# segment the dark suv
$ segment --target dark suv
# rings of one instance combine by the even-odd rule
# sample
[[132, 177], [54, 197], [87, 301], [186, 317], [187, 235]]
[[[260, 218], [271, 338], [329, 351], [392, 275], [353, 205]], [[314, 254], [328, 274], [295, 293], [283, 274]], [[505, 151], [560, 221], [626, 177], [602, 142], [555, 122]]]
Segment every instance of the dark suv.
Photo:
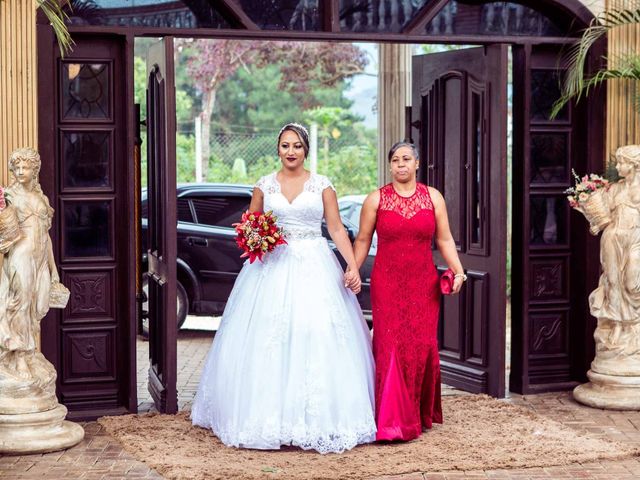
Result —
[[[182, 325], [188, 314], [197, 315], [216, 315], [222, 313], [236, 278], [245, 260], [240, 258], [241, 252], [235, 244], [236, 233], [232, 225], [249, 206], [253, 187], [246, 185], [201, 183], [197, 184], [180, 184], [177, 188], [177, 268], [178, 328]], [[366, 318], [370, 318], [371, 311], [370, 294], [370, 279], [375, 251], [373, 247], [361, 271], [363, 286], [358, 298]], [[142, 212], [143, 252], [146, 252], [147, 206], [146, 199], [146, 189], [142, 191]], [[345, 263], [329, 236], [324, 223], [321, 230], [344, 268]], [[357, 227], [344, 217], [343, 222], [352, 241], [357, 231]], [[144, 258], [146, 270], [146, 253]]]

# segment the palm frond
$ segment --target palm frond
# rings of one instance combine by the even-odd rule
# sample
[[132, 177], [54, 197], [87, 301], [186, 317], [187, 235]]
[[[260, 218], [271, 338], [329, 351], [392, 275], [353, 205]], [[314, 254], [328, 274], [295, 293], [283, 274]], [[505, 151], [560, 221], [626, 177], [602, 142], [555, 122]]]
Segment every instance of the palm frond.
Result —
[[61, 53], [63, 57], [71, 48], [74, 43], [69, 33], [66, 23], [69, 17], [63, 9], [64, 4], [59, 3], [57, 0], [37, 0], [38, 7], [43, 11], [50, 23], [56, 36]]
[[640, 25], [640, 2], [635, 0], [631, 2], [631, 8], [620, 10], [607, 10], [594, 19], [591, 24], [583, 33], [582, 38], [571, 47], [565, 57], [567, 68], [561, 96], [555, 103], [552, 109], [551, 118], [555, 117], [570, 100], [574, 98], [579, 101], [582, 96], [588, 93], [588, 85], [591, 89], [600, 82], [590, 82], [594, 77], [587, 79], [585, 75], [585, 64], [590, 50], [594, 45], [598, 41], [613, 30], [631, 25]]
[[[617, 79], [620, 80], [627, 80], [640, 81], [640, 56], [632, 55], [617, 57], [613, 60], [609, 61], [611, 68], [598, 70], [593, 76], [583, 78], [583, 83], [579, 95], [573, 95], [569, 93], [563, 93], [559, 100], [554, 104], [551, 114], [551, 118], [554, 118], [565, 105], [575, 96], [579, 99], [582, 95], [588, 96], [590, 90], [609, 80]], [[640, 107], [640, 103], [637, 103], [638, 107]]]

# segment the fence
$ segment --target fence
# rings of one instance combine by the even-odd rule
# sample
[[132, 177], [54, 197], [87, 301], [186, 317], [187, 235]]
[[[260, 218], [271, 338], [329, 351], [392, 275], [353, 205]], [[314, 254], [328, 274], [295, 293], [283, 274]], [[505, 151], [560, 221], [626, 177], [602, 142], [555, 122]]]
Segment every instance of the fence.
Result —
[[[209, 160], [203, 180], [210, 182], [254, 184], [260, 177], [281, 168], [277, 153], [276, 139], [279, 131], [272, 132], [246, 133], [211, 131], [209, 146], [210, 148]], [[365, 135], [342, 135], [337, 138], [320, 134], [318, 139], [317, 162], [317, 172], [329, 176], [340, 195], [366, 193], [376, 188], [377, 182], [377, 160], [376, 139]], [[196, 180], [196, 135], [178, 133], [177, 140], [178, 182], [192, 182]]]

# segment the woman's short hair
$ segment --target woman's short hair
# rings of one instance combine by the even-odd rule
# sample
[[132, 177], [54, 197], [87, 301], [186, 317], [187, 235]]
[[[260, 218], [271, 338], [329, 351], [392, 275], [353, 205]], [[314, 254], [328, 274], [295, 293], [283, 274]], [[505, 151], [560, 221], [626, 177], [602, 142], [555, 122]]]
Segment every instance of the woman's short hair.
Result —
[[412, 143], [408, 141], [404, 140], [393, 144], [388, 153], [388, 161], [390, 162], [393, 156], [398, 149], [402, 147], [407, 147], [411, 149], [412, 153], [416, 160], [420, 158], [416, 146]]
[[291, 131], [297, 134], [302, 144], [305, 153], [305, 157], [308, 155], [310, 147], [309, 136], [307, 129], [303, 126], [299, 124], [295, 123], [289, 123], [284, 125], [280, 131], [278, 137], [278, 146], [282, 136], [285, 131]]

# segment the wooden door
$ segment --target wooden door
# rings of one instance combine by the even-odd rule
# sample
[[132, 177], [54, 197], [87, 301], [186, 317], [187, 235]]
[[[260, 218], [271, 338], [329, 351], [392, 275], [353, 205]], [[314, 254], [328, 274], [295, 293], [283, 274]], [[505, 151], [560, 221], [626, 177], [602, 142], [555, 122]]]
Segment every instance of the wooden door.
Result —
[[571, 169], [583, 174], [603, 171], [602, 142], [604, 138], [603, 115], [596, 107], [604, 104], [603, 91], [590, 92], [589, 100], [569, 105], [552, 120], [549, 114], [553, 103], [560, 95], [559, 89], [565, 68], [558, 60], [559, 46], [514, 46], [514, 86], [513, 225], [512, 345], [511, 390], [522, 394], [568, 389], [585, 380], [585, 373], [594, 354], [592, 333], [596, 325], [588, 310], [588, 294], [597, 284], [599, 262], [584, 260], [598, 258], [597, 239], [588, 234], [587, 224], [581, 214], [570, 210], [564, 191], [573, 183]]
[[132, 128], [127, 116], [127, 98], [131, 98], [126, 78], [134, 76], [126, 61], [134, 46], [122, 35], [74, 35], [74, 48], [62, 59], [49, 25], [38, 25], [38, 52], [43, 60], [38, 70], [39, 120], [39, 149], [42, 155], [41, 184], [55, 211], [50, 232], [62, 282], [70, 289], [70, 299], [65, 310], [51, 310], [42, 323], [42, 350], [58, 371], [57, 392], [61, 402], [69, 409], [69, 417], [76, 420], [93, 419], [100, 416], [135, 412], [137, 404], [135, 354], [135, 290], [131, 280], [134, 276], [135, 268], [129, 247], [134, 237], [130, 227], [134, 221], [133, 204], [130, 195], [134, 168], [127, 145], [127, 133]]
[[148, 380], [148, 388], [159, 412], [175, 413], [177, 409], [176, 373], [177, 368], [176, 269], [177, 250], [176, 243], [176, 158], [175, 141], [176, 135], [173, 38], [166, 37], [149, 48], [147, 59], [147, 150], [148, 172], [148, 286], [149, 348], [150, 364]]
[[[413, 91], [410, 136], [418, 141], [421, 160], [420, 180], [440, 190], [446, 200], [451, 229], [461, 261], [467, 272], [468, 280], [460, 295], [443, 297], [440, 314], [439, 343], [443, 382], [471, 392], [485, 392], [498, 397], [505, 395], [506, 248], [506, 139], [507, 47], [499, 45], [417, 56], [413, 58]], [[435, 257], [439, 272], [447, 267], [437, 253]]]

